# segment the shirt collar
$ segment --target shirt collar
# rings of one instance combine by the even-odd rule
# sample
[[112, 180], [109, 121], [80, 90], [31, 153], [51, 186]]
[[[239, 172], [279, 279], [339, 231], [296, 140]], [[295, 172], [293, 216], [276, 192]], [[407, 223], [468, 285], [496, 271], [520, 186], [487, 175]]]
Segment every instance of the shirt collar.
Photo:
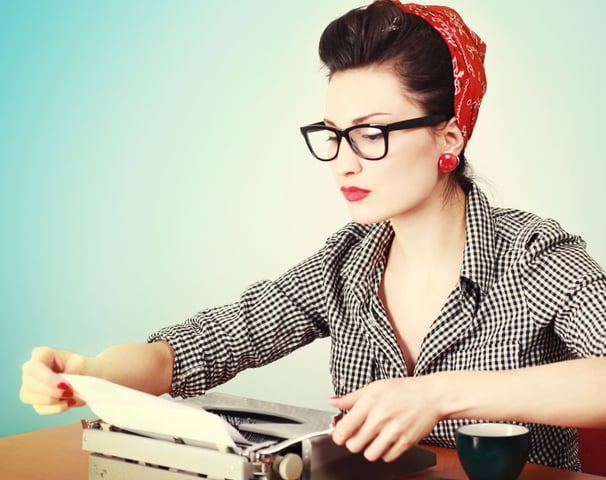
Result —
[[[493, 282], [494, 274], [495, 230], [492, 218], [490, 205], [484, 194], [474, 183], [467, 197], [466, 218], [466, 240], [461, 275], [479, 287], [484, 294], [489, 290]], [[351, 260], [343, 271], [354, 291], [358, 292], [360, 299], [367, 296], [369, 291], [368, 286], [377, 272], [379, 265], [384, 262], [387, 254], [387, 249], [395, 235], [391, 225], [388, 221], [368, 226], [356, 224], [357, 233], [361, 236], [361, 240], [353, 250]]]
[[377, 269], [384, 263], [387, 253], [387, 249], [393, 239], [394, 233], [392, 226], [389, 222], [383, 222], [370, 225], [352, 224], [357, 232], [361, 237], [359, 242], [352, 250], [350, 259], [344, 268], [342, 272], [349, 284], [351, 289], [355, 292], [361, 301], [365, 300], [370, 292], [369, 286], [372, 282], [377, 273]]
[[492, 219], [491, 208], [485, 195], [474, 183], [467, 197], [466, 220], [466, 240], [461, 275], [477, 285], [484, 294], [489, 290], [494, 280], [495, 231], [495, 227]]

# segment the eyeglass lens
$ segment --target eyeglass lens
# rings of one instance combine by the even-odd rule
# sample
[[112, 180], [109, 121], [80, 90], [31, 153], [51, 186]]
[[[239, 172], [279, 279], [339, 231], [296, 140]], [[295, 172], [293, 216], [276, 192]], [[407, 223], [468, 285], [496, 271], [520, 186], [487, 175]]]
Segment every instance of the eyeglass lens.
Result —
[[[370, 126], [362, 126], [349, 130], [349, 138], [350, 144], [353, 150], [364, 158], [374, 159], [382, 157], [385, 153], [385, 141], [383, 131], [378, 128]], [[316, 156], [323, 160], [329, 160], [336, 157], [339, 147], [339, 139], [337, 135], [334, 131], [327, 128], [318, 128], [307, 132], [307, 137], [311, 148]]]

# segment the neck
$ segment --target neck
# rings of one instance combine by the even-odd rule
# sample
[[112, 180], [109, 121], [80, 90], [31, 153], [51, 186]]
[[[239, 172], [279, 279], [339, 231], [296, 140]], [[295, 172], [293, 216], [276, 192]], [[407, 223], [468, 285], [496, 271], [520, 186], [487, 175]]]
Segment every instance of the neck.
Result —
[[402, 265], [409, 267], [418, 266], [418, 270], [425, 271], [435, 268], [441, 269], [456, 264], [461, 265], [465, 243], [465, 224], [466, 198], [462, 188], [458, 187], [446, 198], [443, 192], [432, 196], [423, 204], [414, 210], [390, 219], [395, 234], [390, 253], [390, 259]]

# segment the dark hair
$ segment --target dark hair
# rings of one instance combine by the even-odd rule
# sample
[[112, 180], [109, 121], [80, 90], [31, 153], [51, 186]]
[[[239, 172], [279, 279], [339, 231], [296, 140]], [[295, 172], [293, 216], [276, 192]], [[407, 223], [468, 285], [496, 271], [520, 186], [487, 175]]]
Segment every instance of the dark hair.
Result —
[[[387, 0], [378, 0], [368, 6], [352, 10], [330, 23], [323, 32], [319, 45], [320, 59], [328, 69], [329, 77], [335, 73], [350, 69], [378, 65], [383, 65], [392, 69], [399, 77], [404, 91], [423, 109], [425, 114], [445, 114], [450, 118], [454, 116], [454, 85], [452, 61], [448, 47], [438, 32], [428, 23], [418, 16], [406, 13], [395, 4]], [[459, 165], [452, 176], [465, 192], [469, 191], [472, 181], [468, 174], [468, 165], [462, 151]]]

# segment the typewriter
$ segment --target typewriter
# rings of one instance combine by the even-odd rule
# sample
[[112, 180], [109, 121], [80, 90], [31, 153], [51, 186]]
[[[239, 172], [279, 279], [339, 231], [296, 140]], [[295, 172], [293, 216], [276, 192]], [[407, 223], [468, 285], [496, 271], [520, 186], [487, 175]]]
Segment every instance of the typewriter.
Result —
[[135, 432], [124, 430], [100, 420], [83, 421], [83, 449], [89, 452], [89, 480], [192, 480], [196, 479], [219, 480], [354, 480], [358, 479], [389, 480], [405, 478], [407, 474], [428, 468], [436, 464], [435, 454], [421, 447], [415, 447], [407, 451], [395, 462], [369, 462], [363, 456], [350, 453], [345, 447], [336, 446], [329, 434], [337, 418], [329, 412], [217, 393], [211, 393], [182, 402], [222, 417], [236, 432], [235, 446], [188, 440], [139, 431]]

